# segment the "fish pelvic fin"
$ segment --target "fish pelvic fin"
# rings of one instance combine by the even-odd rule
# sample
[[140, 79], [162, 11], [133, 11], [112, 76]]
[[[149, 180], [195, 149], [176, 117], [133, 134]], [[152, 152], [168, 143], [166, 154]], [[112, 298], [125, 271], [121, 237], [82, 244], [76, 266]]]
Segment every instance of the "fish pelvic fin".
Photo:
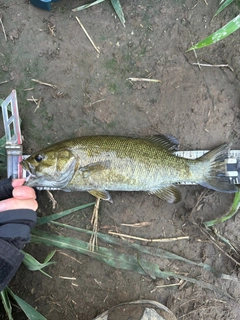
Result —
[[225, 159], [228, 158], [228, 154], [231, 144], [223, 144], [218, 147], [200, 157], [197, 161], [208, 163], [208, 172], [204, 174], [203, 182], [197, 182], [202, 186], [217, 191], [229, 193], [233, 193], [237, 191], [237, 187], [233, 184], [231, 184], [227, 175], [227, 169]]
[[104, 190], [88, 190], [88, 192], [92, 195], [97, 198], [99, 198], [103, 200], [108, 201], [112, 203], [113, 202], [111, 196], [108, 191]]
[[149, 194], [155, 195], [160, 198], [160, 199], [168, 202], [169, 203], [176, 203], [181, 201], [181, 199], [182, 199], [180, 190], [175, 186], [171, 185], [171, 186], [164, 187], [160, 189], [153, 191], [149, 191]]

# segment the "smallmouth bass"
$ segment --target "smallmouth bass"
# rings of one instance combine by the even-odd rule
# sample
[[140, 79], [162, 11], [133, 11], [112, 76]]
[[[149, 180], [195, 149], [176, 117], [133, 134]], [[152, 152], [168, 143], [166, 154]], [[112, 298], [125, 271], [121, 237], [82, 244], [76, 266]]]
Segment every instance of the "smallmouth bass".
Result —
[[173, 137], [165, 135], [159, 135], [142, 138], [137, 138], [117, 136], [84, 136], [59, 142], [33, 154], [21, 163], [22, 167], [30, 174], [25, 185], [46, 189], [56, 189], [66, 191], [87, 191], [91, 194], [104, 200], [112, 201], [108, 191], [145, 191], [171, 203], [181, 201], [181, 192], [175, 185], [183, 182], [195, 183], [217, 191], [232, 193], [237, 191], [236, 186], [230, 183], [226, 174], [226, 164], [224, 160], [228, 157], [229, 145], [224, 144], [195, 160], [178, 157], [174, 153], [178, 148], [178, 141]]

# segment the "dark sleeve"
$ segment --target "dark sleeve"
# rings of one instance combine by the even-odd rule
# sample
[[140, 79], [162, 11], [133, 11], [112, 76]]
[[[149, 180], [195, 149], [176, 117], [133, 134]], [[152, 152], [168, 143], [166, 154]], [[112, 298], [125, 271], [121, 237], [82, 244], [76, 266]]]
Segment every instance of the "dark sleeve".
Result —
[[24, 255], [20, 251], [26, 243], [30, 241], [30, 230], [36, 222], [37, 218], [36, 212], [32, 210], [26, 209], [20, 209], [16, 210], [11, 210], [0, 212], [0, 291], [4, 289], [4, 288], [12, 278], [16, 272], [20, 265], [23, 259]]
[[11, 177], [7, 179], [5, 179], [0, 181], [0, 201], [3, 200], [7, 199], [12, 197], [12, 193], [13, 189], [12, 184], [12, 179]]
[[24, 256], [16, 247], [1, 239], [0, 240], [0, 292], [5, 288], [12, 278], [18, 269], [22, 261]]

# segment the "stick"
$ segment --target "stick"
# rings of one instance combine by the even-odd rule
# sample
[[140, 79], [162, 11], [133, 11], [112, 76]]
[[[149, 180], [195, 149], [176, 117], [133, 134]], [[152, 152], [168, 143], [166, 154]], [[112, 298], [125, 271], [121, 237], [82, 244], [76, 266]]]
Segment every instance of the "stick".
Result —
[[5, 40], [6, 42], [7, 40], [7, 38], [4, 26], [1, 18], [0, 17], [0, 22], [3, 32]]
[[0, 82], [0, 85], [3, 84], [10, 82], [7, 80], [4, 81]]
[[123, 226], [134, 227], [138, 228], [148, 226], [152, 224], [151, 222], [142, 222], [138, 223], [128, 224], [122, 223], [121, 225]]
[[158, 288], [164, 288], [171, 287], [180, 286], [182, 285], [184, 281], [182, 280], [181, 280], [177, 283], [162, 285], [158, 285], [153, 289], [149, 292], [151, 293], [155, 292]]
[[[193, 49], [194, 55], [197, 61], [197, 64], [201, 72], [201, 67], [197, 56], [196, 51], [197, 50]], [[193, 43], [192, 44], [193, 46]]]
[[71, 277], [59, 276], [59, 278], [69, 280], [76, 280], [76, 278], [75, 277]]
[[153, 239], [150, 239], [138, 237], [125, 234], [118, 233], [110, 231], [107, 233], [114, 235], [121, 236], [119, 237], [124, 237], [136, 240], [144, 241], [149, 242], [168, 242], [181, 240], [185, 240], [189, 239], [189, 236], [174, 237], [170, 238]]
[[89, 40], [97, 52], [100, 54], [100, 51], [94, 43], [90, 36], [89, 35], [81, 22], [77, 16], [76, 15], [76, 19], [79, 24], [83, 30]]
[[217, 68], [228, 67], [231, 71], [235, 71], [227, 64], [212, 65], [210, 64], [202, 64], [198, 62], [199, 63], [193, 63], [191, 64], [205, 67], [219, 67]]
[[88, 107], [94, 106], [93, 105], [101, 102], [107, 100], [105, 98], [103, 99], [101, 99], [89, 104]]
[[43, 82], [39, 80], [33, 79], [31, 79], [32, 81], [46, 86], [53, 87], [51, 88], [55, 89], [58, 87], [55, 85]]
[[100, 200], [101, 200], [100, 198], [96, 198], [96, 200], [95, 204], [91, 221], [92, 226], [93, 224], [93, 229], [91, 237], [89, 242], [89, 246], [91, 251], [94, 252], [95, 247], [98, 248], [97, 238], [98, 224], [98, 215]]
[[236, 265], [240, 266], [240, 262], [239, 262], [229, 254], [223, 249], [221, 247], [217, 242], [214, 236], [214, 234], [211, 235], [207, 228], [204, 228], [197, 223], [193, 217], [193, 212], [194, 214], [196, 210], [197, 212], [197, 209], [200, 203], [204, 198], [208, 191], [207, 189], [203, 191], [198, 198], [196, 205], [193, 208], [190, 213], [191, 219], [188, 220], [201, 231], [209, 241], [213, 244], [224, 254], [236, 264]]
[[55, 209], [57, 204], [57, 202], [50, 191], [49, 190], [45, 190], [47, 191], [47, 194], [49, 198], [52, 203], [52, 208]]
[[140, 81], [153, 82], [157, 83], [161, 83], [161, 80], [156, 79], [142, 78], [128, 78], [125, 80], [134, 81], [132, 82]]

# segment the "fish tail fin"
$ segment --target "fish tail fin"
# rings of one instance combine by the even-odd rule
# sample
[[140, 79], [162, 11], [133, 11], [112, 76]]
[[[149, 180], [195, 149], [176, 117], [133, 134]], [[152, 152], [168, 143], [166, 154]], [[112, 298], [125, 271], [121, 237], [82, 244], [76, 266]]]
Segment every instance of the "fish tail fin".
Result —
[[206, 163], [207, 168], [206, 172], [203, 177], [203, 181], [198, 183], [203, 186], [217, 191], [229, 193], [233, 193], [237, 191], [237, 187], [233, 184], [231, 184], [228, 176], [227, 175], [227, 168], [225, 160], [228, 156], [228, 153], [230, 148], [230, 144], [223, 144], [218, 147], [200, 157], [198, 161]]

